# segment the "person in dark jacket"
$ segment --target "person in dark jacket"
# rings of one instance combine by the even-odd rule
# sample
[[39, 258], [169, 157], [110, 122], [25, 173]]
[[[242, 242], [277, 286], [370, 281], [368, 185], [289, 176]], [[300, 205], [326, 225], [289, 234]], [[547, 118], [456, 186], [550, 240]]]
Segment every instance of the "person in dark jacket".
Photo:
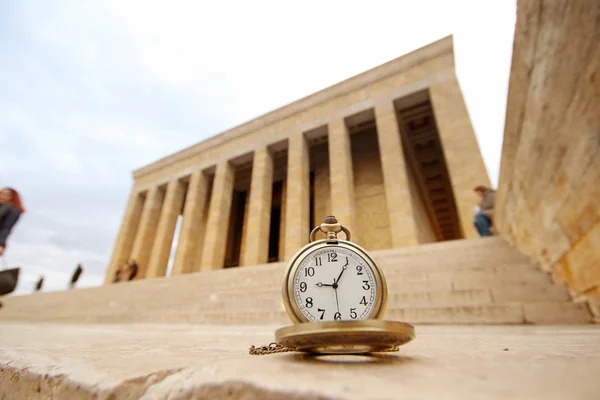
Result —
[[69, 287], [70, 289], [74, 288], [74, 287], [76, 283], [80, 277], [83, 271], [82, 265], [80, 264], [78, 264], [76, 269], [74, 272], [70, 282]]
[[36, 283], [36, 284], [34, 288], [34, 292], [38, 292], [42, 290], [44, 281], [44, 277], [42, 274]]
[[491, 230], [493, 223], [495, 196], [495, 191], [492, 189], [485, 186], [477, 186], [474, 190], [477, 195], [482, 199], [477, 207], [477, 211], [474, 217], [474, 225], [480, 236], [492, 236], [493, 234]]
[[0, 190], [0, 256], [4, 253], [7, 244], [7, 240], [13, 228], [18, 221], [21, 215], [25, 212], [20, 196], [16, 190], [7, 187]]

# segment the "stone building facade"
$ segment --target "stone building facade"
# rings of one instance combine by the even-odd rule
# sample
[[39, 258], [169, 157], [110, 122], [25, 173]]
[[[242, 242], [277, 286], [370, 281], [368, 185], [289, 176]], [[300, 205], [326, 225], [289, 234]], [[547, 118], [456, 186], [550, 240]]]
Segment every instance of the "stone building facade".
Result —
[[563, 5], [549, 0], [531, 2], [519, 0], [507, 104], [506, 118], [497, 201], [497, 230], [517, 248], [537, 263], [558, 282], [566, 284], [573, 298], [590, 303], [596, 315], [600, 318], [600, 43], [600, 2], [576, 2]]
[[133, 172], [134, 181], [106, 276], [106, 284], [111, 282], [119, 266], [133, 258], [139, 265], [138, 279], [160, 277], [166, 274], [176, 227], [181, 217], [179, 236], [171, 273], [179, 274], [287, 260], [308, 241], [309, 230], [331, 213], [353, 232], [353, 241], [370, 250], [393, 248], [477, 236], [472, 224], [473, 208], [477, 201], [472, 189], [477, 185], [490, 185], [489, 180], [455, 72], [452, 37], [447, 37], [382, 65], [173, 154]]

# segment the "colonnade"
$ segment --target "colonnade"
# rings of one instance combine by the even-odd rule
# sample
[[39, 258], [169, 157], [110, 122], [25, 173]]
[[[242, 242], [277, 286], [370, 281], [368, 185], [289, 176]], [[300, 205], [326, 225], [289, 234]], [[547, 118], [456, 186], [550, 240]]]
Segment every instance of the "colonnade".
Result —
[[[175, 176], [168, 183], [146, 189], [141, 193], [133, 186], [105, 281], [110, 282], [118, 266], [134, 258], [138, 264], [140, 278], [165, 276], [178, 216], [183, 215], [172, 273], [179, 274], [222, 268], [226, 252], [228, 227], [234, 186], [235, 168], [229, 160], [222, 160], [215, 165], [213, 178], [203, 170], [197, 170], [186, 176]], [[406, 162], [394, 102], [390, 100], [376, 103], [373, 108], [390, 225], [391, 244], [394, 248], [418, 244], [417, 231], [409, 185], [407, 181]], [[285, 180], [283, 223], [285, 231], [282, 235], [284, 260], [290, 259], [296, 251], [308, 242], [310, 195], [310, 147], [303, 131], [289, 133], [287, 140], [287, 174]], [[244, 231], [244, 245], [240, 257], [244, 266], [267, 263], [273, 178], [273, 158], [268, 143], [254, 149], [251, 180]], [[352, 230], [356, 214], [350, 137], [345, 118], [335, 118], [327, 123], [329, 161], [331, 214]], [[465, 150], [476, 142], [472, 128], [462, 132], [457, 128], [454, 113], [435, 110], [439, 132], [463, 227], [467, 237], [471, 236], [469, 215], [476, 200], [472, 197], [472, 186], [481, 183], [481, 171], [465, 179], [462, 172], [467, 165]], [[430, 88], [431, 103], [437, 107], [451, 107], [443, 87], [436, 89]], [[353, 231], [354, 239], [360, 243], [360, 232]], [[463, 113], [470, 125], [465, 109]], [[208, 189], [212, 178], [212, 190]]]

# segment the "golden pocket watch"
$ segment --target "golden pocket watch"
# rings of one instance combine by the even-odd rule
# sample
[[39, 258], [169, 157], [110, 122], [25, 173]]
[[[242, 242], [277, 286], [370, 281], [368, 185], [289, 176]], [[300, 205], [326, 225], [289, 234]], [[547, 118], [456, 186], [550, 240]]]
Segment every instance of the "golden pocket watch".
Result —
[[[276, 342], [264, 347], [250, 349], [250, 354], [266, 354], [287, 351], [301, 351], [325, 354], [357, 354], [397, 350], [399, 346], [414, 339], [414, 327], [406, 323], [394, 321], [382, 321], [387, 302], [387, 284], [382, 271], [365, 250], [351, 241], [351, 233], [332, 216], [328, 216], [323, 223], [312, 230], [309, 243], [297, 252], [290, 261], [285, 271], [282, 288], [283, 303], [293, 325], [279, 329], [275, 333]], [[326, 237], [320, 240], [315, 240], [318, 232], [324, 233]], [[345, 240], [336, 237], [341, 231], [346, 235]]]

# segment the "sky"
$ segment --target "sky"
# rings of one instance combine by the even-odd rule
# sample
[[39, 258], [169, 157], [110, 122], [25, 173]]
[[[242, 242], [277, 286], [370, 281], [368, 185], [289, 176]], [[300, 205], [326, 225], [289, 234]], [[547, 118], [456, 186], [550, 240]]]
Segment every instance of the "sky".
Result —
[[515, 21], [516, 0], [324, 1], [241, 1], [58, 0], [0, 1], [0, 187], [11, 186], [20, 191], [27, 210], [10, 235], [4, 259], [6, 267], [21, 266], [21, 275], [16, 294], [30, 293], [39, 275], [45, 275], [44, 291], [64, 290], [78, 262], [85, 266], [78, 287], [101, 286], [132, 183], [131, 171], [184, 148], [449, 35], [454, 37], [457, 74], [492, 184], [497, 185]]

